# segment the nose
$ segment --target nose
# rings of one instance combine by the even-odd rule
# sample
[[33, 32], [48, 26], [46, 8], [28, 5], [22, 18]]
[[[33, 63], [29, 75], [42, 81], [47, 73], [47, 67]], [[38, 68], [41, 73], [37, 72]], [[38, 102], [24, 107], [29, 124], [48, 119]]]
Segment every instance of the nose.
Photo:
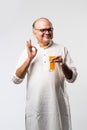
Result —
[[51, 32], [49, 30], [45, 30], [45, 33], [48, 34]]

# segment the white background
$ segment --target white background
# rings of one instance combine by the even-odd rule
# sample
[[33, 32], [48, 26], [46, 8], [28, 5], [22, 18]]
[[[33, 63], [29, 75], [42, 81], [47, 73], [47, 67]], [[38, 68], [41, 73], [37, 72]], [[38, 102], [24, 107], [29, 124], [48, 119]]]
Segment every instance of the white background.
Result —
[[71, 84], [67, 83], [68, 93], [70, 101], [71, 112], [72, 118], [72, 124], [73, 130], [87, 130], [87, 122], [86, 124], [87, 118], [87, 75], [86, 77], [87, 69], [87, 57], [86, 59], [87, 51], [87, 1], [85, 0], [72, 0], [74, 1], [66, 0], [13, 0], [0, 0], [0, 85], [0, 130], [25, 130], [25, 121], [24, 117], [25, 112], [26, 90], [26, 78], [22, 84], [18, 85], [13, 84], [12, 80], [12, 76], [16, 66], [18, 59], [18, 57], [23, 49], [24, 49], [26, 40], [31, 39], [33, 43], [35, 40], [33, 37], [32, 32], [32, 28], [31, 28], [33, 21], [37, 18], [42, 17], [46, 17], [50, 19], [53, 24], [54, 28], [54, 41], [58, 43], [62, 44], [67, 47], [77, 67], [78, 73], [78, 77], [75, 83]]

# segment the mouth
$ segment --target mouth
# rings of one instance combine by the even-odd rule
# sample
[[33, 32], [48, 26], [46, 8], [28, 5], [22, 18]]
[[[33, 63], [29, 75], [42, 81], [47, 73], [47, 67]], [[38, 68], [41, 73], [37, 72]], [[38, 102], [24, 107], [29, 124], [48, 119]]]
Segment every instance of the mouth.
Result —
[[44, 35], [43, 38], [48, 39], [52, 39], [52, 36], [50, 35]]

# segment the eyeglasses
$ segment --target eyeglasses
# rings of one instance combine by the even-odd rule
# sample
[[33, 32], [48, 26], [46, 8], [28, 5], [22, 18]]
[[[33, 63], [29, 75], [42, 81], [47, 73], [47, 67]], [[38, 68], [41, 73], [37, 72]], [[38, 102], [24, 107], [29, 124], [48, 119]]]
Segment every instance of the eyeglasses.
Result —
[[43, 33], [48, 32], [52, 32], [53, 30], [53, 28], [49, 28], [41, 29], [36, 29], [35, 27], [35, 30], [37, 30]]

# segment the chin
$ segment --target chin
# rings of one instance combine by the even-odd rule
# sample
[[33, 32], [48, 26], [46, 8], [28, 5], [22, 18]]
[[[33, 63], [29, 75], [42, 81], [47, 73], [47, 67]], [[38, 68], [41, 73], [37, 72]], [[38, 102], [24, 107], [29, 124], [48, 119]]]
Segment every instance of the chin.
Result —
[[44, 42], [48, 42], [47, 43], [51, 41], [53, 39], [44, 39]]
[[49, 43], [53, 40], [51, 38], [50, 41], [49, 39], [47, 43]]

